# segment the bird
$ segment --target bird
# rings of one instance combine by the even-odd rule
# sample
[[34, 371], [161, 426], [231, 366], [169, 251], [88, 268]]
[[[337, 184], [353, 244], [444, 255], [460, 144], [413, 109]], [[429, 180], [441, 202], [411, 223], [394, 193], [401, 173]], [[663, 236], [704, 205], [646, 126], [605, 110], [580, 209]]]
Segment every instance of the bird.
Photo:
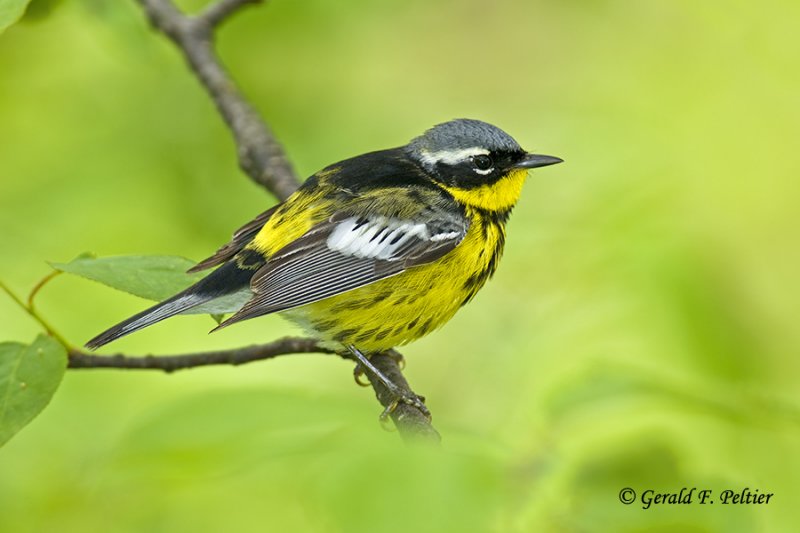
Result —
[[529, 170], [563, 162], [562, 158], [525, 152], [511, 136], [496, 126], [476, 119], [456, 119], [433, 126], [404, 146], [367, 153], [329, 165], [307, 179], [289, 198], [262, 213], [234, 233], [232, 240], [188, 271], [193, 273], [215, 268], [209, 275], [177, 294], [117, 324], [88, 341], [85, 346], [92, 349], [186, 311], [233, 312], [214, 331], [248, 319], [278, 312], [318, 339], [323, 346], [343, 354], [352, 354], [362, 367], [376, 375], [400, 400], [418, 405], [418, 397], [410, 398], [368, 361], [370, 356], [416, 340], [439, 328], [472, 299], [496, 271], [506, 241], [506, 223], [519, 198]]

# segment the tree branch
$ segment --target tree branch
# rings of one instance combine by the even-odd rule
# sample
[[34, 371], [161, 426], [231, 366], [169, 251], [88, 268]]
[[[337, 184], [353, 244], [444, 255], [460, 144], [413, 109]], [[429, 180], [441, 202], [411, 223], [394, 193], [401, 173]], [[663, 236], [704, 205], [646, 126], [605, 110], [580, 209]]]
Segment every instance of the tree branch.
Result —
[[[281, 200], [285, 199], [297, 189], [299, 181], [282, 148], [267, 125], [245, 98], [222, 66], [213, 46], [214, 29], [246, 5], [260, 3], [262, 0], [220, 0], [207, 7], [201, 14], [194, 16], [185, 15], [169, 0], [138, 0], [152, 25], [167, 36], [182, 52], [191, 70], [205, 88], [234, 136], [240, 166], [251, 179], [265, 188]], [[68, 366], [72, 369], [89, 369], [108, 368], [138, 370], [157, 370], [168, 372], [210, 365], [238, 365], [295, 353], [327, 353], [350, 359], [349, 355], [338, 354], [322, 346], [314, 339], [288, 337], [267, 344], [250, 346], [236, 349], [167, 356], [130, 356], [119, 354], [105, 357], [70, 349]], [[374, 375], [367, 374], [378, 400], [384, 406], [404, 439], [422, 438], [438, 442], [441, 437], [431, 424], [428, 415], [414, 406], [403, 403], [395, 404], [396, 398]], [[410, 395], [414, 394], [401, 372], [398, 362], [402, 357], [395, 350], [382, 354], [374, 355], [369, 359], [391, 381]]]
[[[279, 356], [306, 353], [319, 353], [336, 355], [345, 359], [352, 360], [350, 354], [342, 354], [320, 345], [318, 340], [307, 338], [286, 337], [266, 344], [250, 346], [234, 349], [165, 356], [133, 356], [118, 354], [107, 356], [95, 355], [73, 349], [69, 351], [68, 369], [102, 369], [157, 370], [168, 373], [198, 367], [216, 365], [240, 365], [257, 361], [272, 359]], [[376, 376], [367, 374], [378, 400], [385, 409], [391, 409], [389, 415], [405, 440], [424, 438], [439, 442], [440, 436], [431, 424], [429, 418], [417, 408], [401, 402], [395, 405], [396, 399]], [[396, 385], [407, 392], [414, 394], [400, 370], [398, 362], [403, 356], [393, 350], [387, 353], [374, 355], [369, 360]]]
[[169, 0], [138, 0], [152, 25], [166, 35], [179, 48], [193, 72], [207, 91], [235, 138], [240, 166], [249, 177], [283, 201], [299, 186], [299, 181], [281, 146], [276, 140], [269, 128], [242, 94], [223, 67], [213, 47], [214, 29], [239, 9], [257, 1], [253, 0], [223, 0], [208, 7], [200, 16], [186, 16]]
[[199, 17], [204, 20], [209, 26], [213, 27], [217, 26], [247, 4], [259, 4], [264, 0], [222, 0], [213, 3], [206, 8]]
[[271, 359], [282, 355], [308, 353], [336, 354], [336, 352], [323, 347], [315, 339], [287, 337], [267, 344], [250, 346], [234, 349], [165, 356], [146, 355], [142, 356], [133, 356], [118, 354], [107, 356], [96, 355], [74, 350], [69, 351], [68, 367], [72, 369], [90, 369], [109, 368], [135, 370], [160, 370], [167, 373], [204, 366], [217, 365], [240, 365], [256, 361]]

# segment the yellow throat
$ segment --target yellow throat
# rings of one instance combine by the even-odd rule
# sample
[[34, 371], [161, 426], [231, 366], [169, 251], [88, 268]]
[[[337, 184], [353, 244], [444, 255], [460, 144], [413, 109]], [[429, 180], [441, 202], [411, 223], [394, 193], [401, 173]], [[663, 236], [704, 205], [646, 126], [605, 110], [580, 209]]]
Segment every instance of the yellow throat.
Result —
[[443, 187], [459, 202], [469, 206], [488, 211], [506, 211], [512, 208], [518, 200], [528, 172], [527, 169], [517, 169], [510, 172], [495, 183], [469, 189], [464, 189], [453, 187]]

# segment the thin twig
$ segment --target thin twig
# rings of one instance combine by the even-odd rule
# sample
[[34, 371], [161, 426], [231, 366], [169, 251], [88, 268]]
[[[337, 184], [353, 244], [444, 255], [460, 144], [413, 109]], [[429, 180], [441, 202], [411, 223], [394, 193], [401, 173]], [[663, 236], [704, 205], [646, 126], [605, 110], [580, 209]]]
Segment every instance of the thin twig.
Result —
[[[339, 353], [323, 346], [316, 339], [287, 337], [266, 344], [249, 346], [236, 349], [220, 350], [197, 353], [160, 356], [149, 355], [137, 356], [118, 354], [107, 356], [91, 354], [74, 349], [69, 350], [69, 369], [104, 369], [155, 370], [170, 373], [181, 370], [214, 365], [240, 365], [274, 358], [280, 356], [306, 353], [318, 353], [336, 355], [345, 359], [352, 360], [348, 353]], [[401, 402], [394, 406], [396, 399], [380, 380], [368, 374], [371, 384], [375, 391], [376, 397], [384, 408], [395, 407], [389, 414], [404, 439], [410, 440], [422, 437], [436, 441], [440, 441], [440, 436], [430, 423], [429, 419], [415, 407]], [[410, 387], [402, 374], [397, 362], [401, 357], [396, 351], [372, 356], [370, 360], [381, 372], [400, 388], [410, 392]]]
[[337, 354], [335, 352], [319, 345], [316, 339], [287, 337], [267, 344], [250, 346], [234, 349], [211, 351], [198, 353], [163, 356], [146, 355], [142, 356], [134, 356], [119, 354], [107, 356], [91, 354], [76, 350], [70, 350], [68, 367], [74, 369], [99, 369], [158, 370], [170, 373], [180, 370], [213, 365], [240, 365], [256, 361], [270, 359], [283, 355], [309, 353]]
[[35, 286], [29, 297], [29, 304], [27, 304], [8, 287], [4, 283], [0, 282], [0, 289], [4, 292], [21, 308], [39, 324], [44, 330], [67, 350], [71, 349], [72, 345], [53, 327], [44, 318], [33, 306], [33, 300], [37, 292], [44, 284], [55, 276], [53, 275], [48, 275]]
[[54, 270], [43, 278], [33, 287], [28, 296], [27, 305], [30, 309], [34, 309], [34, 304], [35, 298], [42, 288], [53, 279], [58, 276], [62, 274], [63, 272], [59, 270]]

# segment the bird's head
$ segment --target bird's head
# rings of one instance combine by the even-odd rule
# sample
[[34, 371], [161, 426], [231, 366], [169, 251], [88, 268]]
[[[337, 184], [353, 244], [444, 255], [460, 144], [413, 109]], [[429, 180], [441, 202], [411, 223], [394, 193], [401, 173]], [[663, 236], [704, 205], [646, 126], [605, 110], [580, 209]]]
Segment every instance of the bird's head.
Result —
[[500, 211], [510, 209], [518, 199], [528, 169], [559, 163], [563, 160], [557, 157], [528, 153], [509, 135], [497, 127], [481, 121], [469, 119], [458, 119], [435, 126], [410, 142], [407, 146], [408, 155], [417, 162], [435, 182], [444, 188], [462, 203], [491, 211]]

